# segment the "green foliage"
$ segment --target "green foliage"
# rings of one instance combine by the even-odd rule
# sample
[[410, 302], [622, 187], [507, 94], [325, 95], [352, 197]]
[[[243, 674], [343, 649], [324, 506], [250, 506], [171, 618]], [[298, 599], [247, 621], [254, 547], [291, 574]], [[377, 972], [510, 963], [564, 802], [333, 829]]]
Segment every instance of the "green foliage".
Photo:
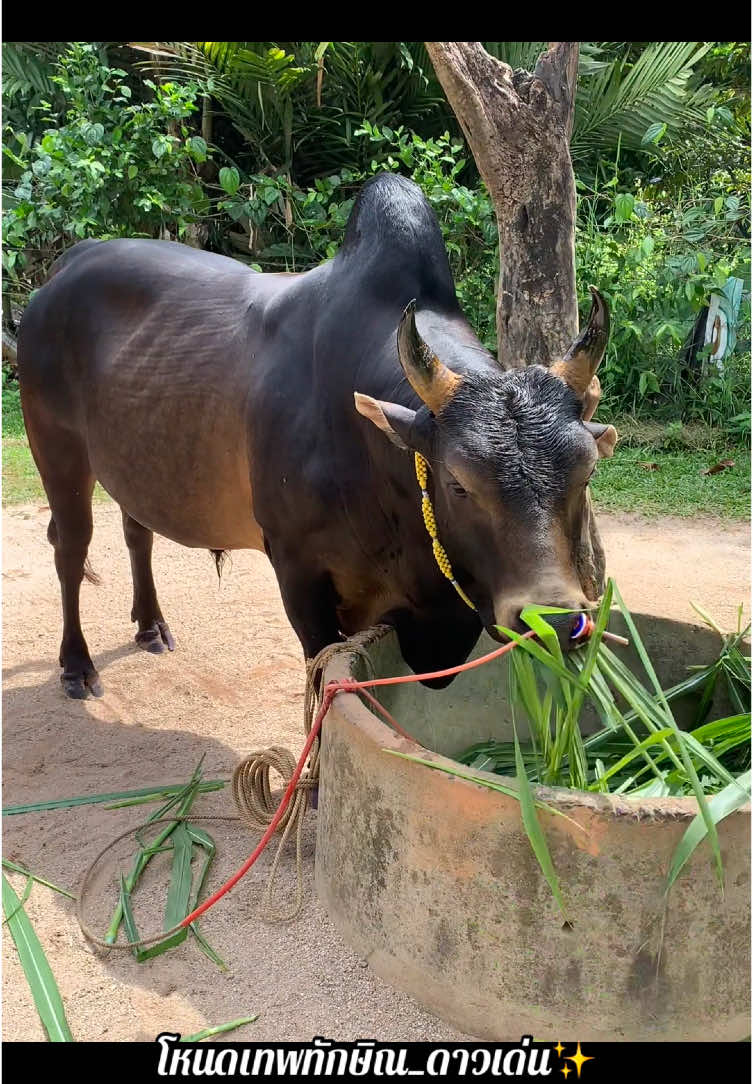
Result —
[[749, 341], [741, 334], [736, 352], [719, 367], [708, 362], [692, 368], [683, 352], [697, 316], [712, 291], [721, 289], [731, 275], [745, 281], [744, 305], [739, 316], [741, 330], [749, 327], [750, 297], [750, 253], [748, 239], [750, 217], [749, 172], [718, 170], [673, 195], [657, 177], [652, 184], [636, 177], [630, 190], [623, 187], [623, 177], [615, 166], [608, 181], [578, 182], [580, 199], [576, 241], [576, 265], [580, 284], [598, 283], [609, 299], [614, 316], [606, 360], [599, 373], [604, 392], [603, 410], [697, 420], [720, 426], [735, 424], [739, 438], [745, 436], [744, 406], [749, 403]]
[[[649, 514], [670, 514], [686, 517], [702, 515], [748, 519], [750, 514], [751, 471], [749, 450], [743, 447], [709, 450], [665, 452], [650, 446], [623, 448], [618, 444], [614, 457], [600, 462], [591, 483], [594, 500], [598, 509], [637, 511]], [[702, 473], [720, 460], [730, 457], [736, 466], [712, 475]]]
[[650, 42], [634, 59], [624, 43], [597, 43], [605, 45], [617, 44], [621, 47], [616, 56], [609, 57], [607, 51], [602, 52], [603, 63], [592, 66], [591, 75], [580, 79], [576, 100], [572, 150], [573, 159], [602, 154], [618, 146], [631, 150], [637, 150], [667, 133], [678, 136], [702, 128], [705, 110], [713, 102], [714, 90], [710, 85], [693, 86], [693, 73], [712, 43], [692, 42]]
[[64, 114], [59, 118], [46, 98], [38, 106], [46, 129], [40, 138], [7, 122], [4, 128], [6, 175], [3, 218], [5, 287], [20, 299], [44, 278], [54, 257], [83, 237], [156, 236], [165, 230], [178, 236], [206, 210], [206, 200], [195, 169], [208, 158], [206, 141], [194, 134], [188, 122], [195, 110], [196, 87], [144, 82], [152, 100], [136, 103], [124, 70], [106, 66], [92, 43], [72, 43], [59, 60], [51, 79], [64, 99]]
[[2, 378], [2, 431], [4, 437], [24, 437], [25, 431], [20, 401], [20, 394], [17, 381], [13, 380], [7, 372], [3, 369]]
[[287, 174], [255, 174], [242, 181], [235, 167], [220, 170], [219, 182], [226, 195], [217, 206], [244, 230], [247, 237], [237, 246], [249, 260], [266, 270], [304, 270], [334, 255], [341, 244], [344, 229], [358, 190], [370, 176], [385, 170], [406, 174], [421, 186], [438, 217], [462, 306], [484, 342], [493, 349], [495, 341], [495, 312], [494, 283], [497, 272], [496, 249], [497, 230], [492, 204], [483, 186], [469, 187], [459, 180], [466, 163], [463, 145], [447, 132], [427, 140], [401, 126], [393, 130], [364, 121], [352, 135], [367, 147], [367, 167], [358, 173], [347, 169], [317, 179], [307, 190], [291, 182]]
[[[399, 171], [419, 182], [438, 216], [463, 309], [485, 345], [496, 349], [495, 289], [498, 276], [497, 232], [492, 206], [421, 42], [151, 42], [119, 43], [8, 43], [4, 44], [5, 160], [5, 323], [44, 279], [55, 256], [81, 236], [183, 236], [201, 221], [209, 246], [264, 270], [306, 270], [336, 253], [355, 197], [363, 182], [381, 170]], [[581, 43], [573, 146], [579, 194], [576, 252], [580, 289], [595, 281], [612, 302], [613, 330], [603, 375], [603, 417], [616, 413], [717, 426], [732, 441], [750, 441], [749, 288], [749, 43]], [[689, 366], [686, 345], [700, 308], [731, 274], [745, 281], [736, 352], [719, 368], [707, 362]], [[486, 42], [486, 49], [513, 66], [533, 68], [546, 43]]]
[[290, 173], [299, 184], [308, 185], [318, 176], [344, 169], [357, 172], [366, 168], [368, 150], [355, 134], [363, 121], [394, 128], [401, 124], [419, 127], [424, 135], [434, 135], [455, 122], [421, 42], [158, 42], [137, 44], [143, 48], [149, 45], [161, 51], [158, 62], [146, 61], [147, 70], [169, 71], [171, 78], [198, 80], [233, 127], [224, 142], [234, 161], [250, 172]]

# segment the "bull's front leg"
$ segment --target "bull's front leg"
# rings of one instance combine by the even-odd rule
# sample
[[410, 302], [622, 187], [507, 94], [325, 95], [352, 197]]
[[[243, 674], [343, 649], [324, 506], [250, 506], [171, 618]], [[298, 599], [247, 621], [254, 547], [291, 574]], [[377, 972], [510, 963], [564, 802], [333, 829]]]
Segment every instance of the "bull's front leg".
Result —
[[286, 614], [302, 646], [306, 662], [314, 658], [324, 647], [344, 639], [339, 627], [337, 615], [337, 597], [330, 573], [301, 563], [301, 555], [280, 550], [265, 538], [265, 548], [274, 568]]

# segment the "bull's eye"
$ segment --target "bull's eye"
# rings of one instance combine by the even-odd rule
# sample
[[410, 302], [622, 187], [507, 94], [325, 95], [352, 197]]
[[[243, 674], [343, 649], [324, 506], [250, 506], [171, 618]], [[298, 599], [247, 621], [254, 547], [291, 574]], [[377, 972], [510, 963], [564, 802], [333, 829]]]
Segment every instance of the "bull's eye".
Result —
[[467, 497], [468, 493], [460, 483], [454, 477], [450, 477], [447, 483], [452, 493], [460, 497]]

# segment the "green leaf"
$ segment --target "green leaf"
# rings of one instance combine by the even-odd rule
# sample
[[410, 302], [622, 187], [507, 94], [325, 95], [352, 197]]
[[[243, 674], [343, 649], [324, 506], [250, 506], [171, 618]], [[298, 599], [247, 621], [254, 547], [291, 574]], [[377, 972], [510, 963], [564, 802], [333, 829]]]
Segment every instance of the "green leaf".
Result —
[[31, 923], [10, 883], [3, 873], [2, 880], [2, 902], [4, 914], [12, 915], [7, 924], [15, 945], [40, 1018], [50, 1041], [55, 1042], [74, 1042], [65, 1014], [63, 1002], [49, 963]]
[[647, 129], [641, 141], [642, 144], [658, 144], [666, 133], [667, 129], [667, 124], [662, 122], [653, 122]]
[[522, 821], [532, 848], [547, 882], [566, 922], [567, 917], [557, 875], [554, 869], [547, 842], [537, 816], [535, 803], [523, 760], [517, 735], [516, 728], [514, 732], [515, 750], [516, 776], [519, 788], [519, 797]]
[[138, 167], [135, 163], [128, 166], [127, 176], [128, 174], [128, 179], [132, 179], [136, 177], [138, 173]]
[[219, 182], [224, 191], [231, 195], [235, 195], [240, 186], [240, 176], [238, 170], [234, 167], [222, 167], [219, 173]]
[[208, 942], [199, 929], [197, 922], [193, 922], [189, 928], [201, 950], [207, 957], [212, 962], [223, 972], [229, 972], [228, 966], [215, 950]]
[[667, 880], [667, 892], [671, 888], [683, 868], [697, 847], [709, 832], [709, 823], [714, 826], [722, 819], [750, 801], [751, 793], [751, 774], [749, 769], [707, 801], [703, 801], [702, 810], [695, 817], [684, 833], [673, 854]]
[[180, 1042], [193, 1043], [198, 1042], [216, 1035], [228, 1032], [236, 1029], [244, 1025], [255, 1022], [258, 1018], [258, 1014], [241, 1018], [225, 1024], [207, 1028], [200, 1031], [192, 1035], [181, 1038]]
[[[176, 819], [164, 826], [148, 844], [143, 843], [140, 833], [136, 834], [142, 848], [137, 852], [130, 872], [125, 881], [126, 893], [131, 893], [141, 875], [155, 853], [157, 854], [182, 821]], [[175, 807], [177, 818], [185, 818], [199, 790], [203, 755], [190, 780], [161, 807], [152, 813], [141, 830], [142, 833], [153, 821], [162, 820]], [[161, 952], [185, 939], [188, 928], [184, 928], [152, 949], [144, 951], [138, 950], [137, 959], [146, 959]], [[114, 944], [117, 939], [119, 927], [124, 918], [122, 898], [118, 903], [104, 938], [107, 943]]]
[[624, 223], [629, 221], [633, 214], [635, 206], [635, 197], [630, 193], [621, 193], [615, 196], [615, 218], [617, 222]]
[[187, 145], [189, 149], [199, 161], [205, 161], [207, 154], [207, 143], [202, 137], [194, 136], [187, 139]]
[[651, 734], [607, 769], [602, 762], [602, 770], [599, 775], [597, 784], [592, 785], [589, 789], [596, 790], [604, 789], [601, 785], [614, 775], [619, 773], [637, 757], [641, 756], [647, 748], [663, 741], [674, 733], [669, 727]]
[[[148, 802], [162, 799], [169, 794], [176, 795], [185, 792], [186, 784], [182, 783], [148, 787], [141, 789], [84, 796], [19, 805], [3, 808], [2, 815], [6, 816], [76, 807], [84, 805], [114, 802], [122, 802], [123, 805], [130, 804], [132, 799], [136, 802]], [[198, 787], [199, 793], [220, 789], [226, 785], [227, 781], [218, 779], [200, 783]]]
[[[684, 766], [698, 802], [701, 816], [705, 823], [715, 861], [718, 879], [722, 892], [724, 887], [723, 867], [718, 834], [702, 788], [685, 743], [680, 739], [680, 751]], [[668, 725], [682, 738], [682, 733], [678, 727], [632, 617], [624, 602], [616, 584], [614, 592], [632, 639], [634, 647], [638, 654], [642, 664], [654, 687], [659, 704], [664, 711]]]
[[173, 860], [170, 882], [164, 916], [164, 930], [169, 930], [178, 925], [189, 912], [189, 901], [191, 893], [192, 874], [191, 866], [193, 843], [185, 823], [181, 821], [172, 834]]
[[543, 620], [543, 615], [562, 615], [575, 612], [557, 607], [530, 605], [521, 610], [520, 619], [531, 628], [547, 647], [551, 653], [559, 662], [563, 661], [562, 653], [557, 633], [549, 623]]
[[513, 630], [501, 625], [496, 625], [497, 630], [509, 639], [513, 640], [529, 654], [541, 662], [558, 676], [576, 687], [583, 687], [576, 675], [570, 671], [553, 655], [533, 639], [525, 639], [519, 634]]
[[7, 869], [25, 875], [33, 881], [40, 884], [74, 901], [77, 897], [73, 894], [49, 881], [37, 876], [24, 867], [7, 859], [2, 859], [2, 866]]
[[640, 373], [639, 382], [639, 393], [642, 397], [648, 393], [658, 393], [660, 388], [656, 374], [650, 370], [645, 370]]

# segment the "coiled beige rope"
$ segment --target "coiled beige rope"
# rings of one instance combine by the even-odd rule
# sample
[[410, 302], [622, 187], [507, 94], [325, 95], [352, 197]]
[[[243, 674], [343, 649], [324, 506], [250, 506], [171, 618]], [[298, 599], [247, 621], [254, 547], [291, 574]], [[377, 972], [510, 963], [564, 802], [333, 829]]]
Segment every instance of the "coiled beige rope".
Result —
[[[319, 768], [319, 741], [312, 746], [307, 766], [297, 784], [292, 798], [280, 821], [277, 829], [282, 835], [260, 904], [260, 913], [263, 921], [270, 923], [291, 921], [299, 915], [303, 906], [302, 831], [310, 795], [318, 786]], [[232, 778], [232, 793], [238, 813], [234, 815], [189, 816], [181, 818], [164, 818], [154, 824], [180, 819], [207, 822], [240, 822], [251, 831], [264, 831], [271, 822], [278, 805], [271, 788], [270, 772], [276, 771], [287, 786], [298, 762], [290, 751], [279, 745], [252, 751], [235, 768]], [[367, 634], [361, 634], [345, 642], [328, 645], [312, 660], [307, 661], [304, 706], [304, 731], [309, 734], [320, 703], [324, 672], [332, 658], [341, 653], [361, 655], [370, 677], [374, 675], [373, 665], [362, 641]], [[106, 943], [93, 932], [84, 920], [84, 898], [96, 868], [106, 853], [124, 838], [144, 827], [137, 826], [126, 830], [99, 852], [86, 871], [76, 903], [76, 915], [83, 934], [94, 945], [107, 950], [126, 951], [156, 943], [181, 928], [155, 934], [133, 942]], [[288, 838], [294, 831], [296, 842], [296, 894], [292, 907], [285, 911], [272, 909], [271, 898], [282, 853]], [[373, 635], [372, 629], [368, 635], [369, 640]]]
[[[307, 767], [296, 785], [294, 795], [280, 821], [278, 829], [282, 834], [260, 905], [263, 920], [270, 923], [292, 921], [300, 914], [303, 904], [303, 868], [301, 848], [302, 831], [310, 795], [318, 786], [319, 770], [319, 740], [312, 747]], [[290, 751], [279, 745], [252, 752], [236, 766], [232, 779], [232, 792], [241, 822], [251, 830], [264, 830], [270, 823], [277, 809], [277, 803], [271, 792], [270, 773], [273, 769], [281, 776], [285, 785], [291, 779], [297, 760]], [[357, 654], [364, 659], [369, 675], [373, 675], [373, 666], [362, 640], [363, 634], [345, 642], [328, 645], [313, 659], [307, 661], [304, 707], [304, 731], [308, 736], [320, 703], [324, 672], [332, 659], [340, 653]], [[273, 909], [271, 899], [282, 853], [288, 838], [294, 831], [296, 842], [296, 894], [293, 906], [285, 911]]]

